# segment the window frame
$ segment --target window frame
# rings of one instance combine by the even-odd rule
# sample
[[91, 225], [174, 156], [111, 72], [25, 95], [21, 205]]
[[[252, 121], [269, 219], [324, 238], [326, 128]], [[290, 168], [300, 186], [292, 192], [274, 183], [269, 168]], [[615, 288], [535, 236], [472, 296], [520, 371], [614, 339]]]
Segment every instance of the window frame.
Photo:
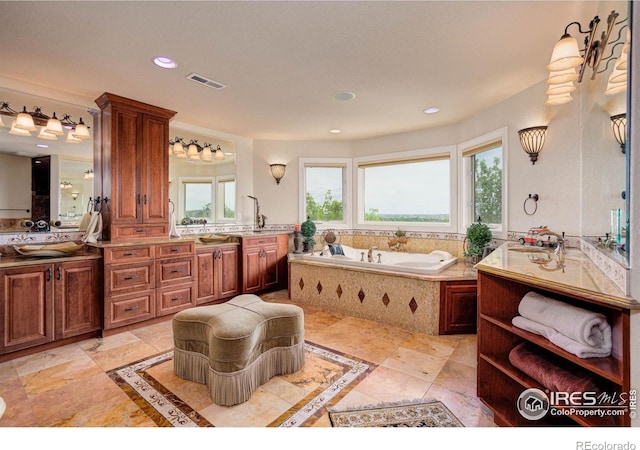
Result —
[[352, 191], [352, 158], [299, 158], [299, 219], [300, 223], [306, 221], [306, 167], [339, 167], [343, 168], [343, 178], [342, 182], [343, 186], [343, 221], [314, 221], [318, 230], [327, 229], [348, 229], [352, 227], [352, 209], [351, 205]]
[[[215, 208], [215, 223], [235, 223], [237, 215], [237, 183], [235, 175], [231, 174], [226, 175], [215, 176], [215, 199], [216, 203]], [[234, 218], [224, 218], [224, 200], [220, 201], [219, 197], [221, 195], [219, 187], [220, 183], [227, 183], [233, 180], [235, 187], [236, 191], [234, 197]]]
[[501, 141], [502, 155], [501, 161], [502, 169], [502, 222], [499, 224], [489, 224], [494, 238], [506, 239], [508, 227], [508, 198], [507, 185], [508, 176], [507, 172], [508, 164], [508, 127], [503, 127], [464, 142], [458, 145], [458, 149], [460, 165], [460, 189], [462, 201], [459, 204], [459, 216], [460, 220], [459, 224], [460, 232], [464, 233], [466, 230], [476, 219], [472, 217], [473, 211], [473, 195], [472, 191], [474, 184], [474, 180], [472, 180], [473, 171], [471, 165], [471, 157], [476, 153], [480, 153], [485, 146]]
[[[354, 177], [356, 181], [355, 204], [356, 204], [355, 219], [356, 226], [361, 228], [386, 230], [399, 227], [407, 231], [455, 232], [457, 228], [458, 215], [457, 200], [457, 154], [455, 144], [437, 147], [354, 158], [353, 163]], [[443, 157], [449, 161], [449, 223], [417, 222], [373, 221], [365, 221], [364, 200], [364, 181], [363, 177], [364, 171], [364, 166], [375, 164], [391, 164], [404, 162], [412, 160], [420, 160], [437, 159]]]
[[[185, 199], [185, 185], [192, 183], [211, 183], [211, 196], [212, 202], [211, 217], [206, 217], [207, 223], [235, 223], [236, 218], [230, 219], [226, 219], [218, 216], [218, 181], [232, 181], [236, 182], [235, 175], [220, 175], [222, 176], [208, 177], [201, 176], [193, 177], [178, 177], [178, 201], [177, 210], [178, 214], [177, 221], [180, 222], [185, 218], [185, 208], [186, 204]], [[237, 194], [235, 195], [236, 208], [235, 211], [237, 217]]]

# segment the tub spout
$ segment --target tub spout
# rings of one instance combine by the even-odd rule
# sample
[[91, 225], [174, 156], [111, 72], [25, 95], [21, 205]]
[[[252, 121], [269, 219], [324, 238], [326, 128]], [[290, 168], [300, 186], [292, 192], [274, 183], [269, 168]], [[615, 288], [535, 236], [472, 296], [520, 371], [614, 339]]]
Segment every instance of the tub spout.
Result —
[[378, 248], [375, 246], [373, 246], [369, 248], [368, 253], [368, 257], [367, 255], [368, 261], [369, 262], [373, 262], [373, 250]]

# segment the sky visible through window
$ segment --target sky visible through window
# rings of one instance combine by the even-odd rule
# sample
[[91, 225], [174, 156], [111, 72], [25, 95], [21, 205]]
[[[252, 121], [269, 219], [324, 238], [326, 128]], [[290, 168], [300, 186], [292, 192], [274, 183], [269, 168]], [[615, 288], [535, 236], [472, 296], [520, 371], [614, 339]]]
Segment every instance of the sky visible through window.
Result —
[[326, 194], [330, 189], [332, 197], [336, 200], [343, 201], [343, 167], [306, 167], [306, 192], [311, 195], [318, 204], [323, 204]]
[[372, 209], [377, 209], [380, 214], [391, 215], [416, 214], [423, 215], [450, 214], [450, 186], [449, 159], [437, 160], [369, 167], [365, 168], [365, 183], [364, 204], [366, 213]]

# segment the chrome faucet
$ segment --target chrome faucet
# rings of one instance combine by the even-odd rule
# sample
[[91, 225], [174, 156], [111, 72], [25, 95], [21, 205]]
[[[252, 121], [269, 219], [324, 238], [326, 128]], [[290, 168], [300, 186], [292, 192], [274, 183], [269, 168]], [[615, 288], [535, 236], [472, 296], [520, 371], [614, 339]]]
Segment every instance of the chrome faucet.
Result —
[[557, 239], [556, 246], [554, 252], [554, 254], [558, 255], [562, 255], [566, 254], [564, 232], [560, 235], [556, 233], [551, 231], [548, 231], [544, 234], [551, 236], [555, 236]]
[[368, 251], [368, 257], [367, 255], [368, 261], [369, 262], [373, 262], [373, 250], [377, 249], [377, 247], [375, 246], [371, 246]]

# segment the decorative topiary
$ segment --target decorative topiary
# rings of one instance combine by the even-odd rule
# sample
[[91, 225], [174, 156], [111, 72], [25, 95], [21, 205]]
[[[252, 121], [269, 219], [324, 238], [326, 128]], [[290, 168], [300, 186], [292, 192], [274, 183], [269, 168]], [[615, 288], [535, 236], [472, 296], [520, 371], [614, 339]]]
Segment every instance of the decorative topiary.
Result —
[[482, 256], [485, 249], [492, 239], [492, 235], [491, 231], [487, 225], [480, 222], [471, 224], [468, 228], [466, 233], [467, 247], [464, 253], [464, 256], [471, 257], [478, 256], [478, 257]]
[[301, 228], [300, 229], [302, 234], [305, 238], [304, 244], [305, 246], [305, 251], [309, 251], [315, 247], [315, 241], [313, 238], [316, 232], [316, 225], [312, 222], [308, 216], [307, 220], [301, 224]]

